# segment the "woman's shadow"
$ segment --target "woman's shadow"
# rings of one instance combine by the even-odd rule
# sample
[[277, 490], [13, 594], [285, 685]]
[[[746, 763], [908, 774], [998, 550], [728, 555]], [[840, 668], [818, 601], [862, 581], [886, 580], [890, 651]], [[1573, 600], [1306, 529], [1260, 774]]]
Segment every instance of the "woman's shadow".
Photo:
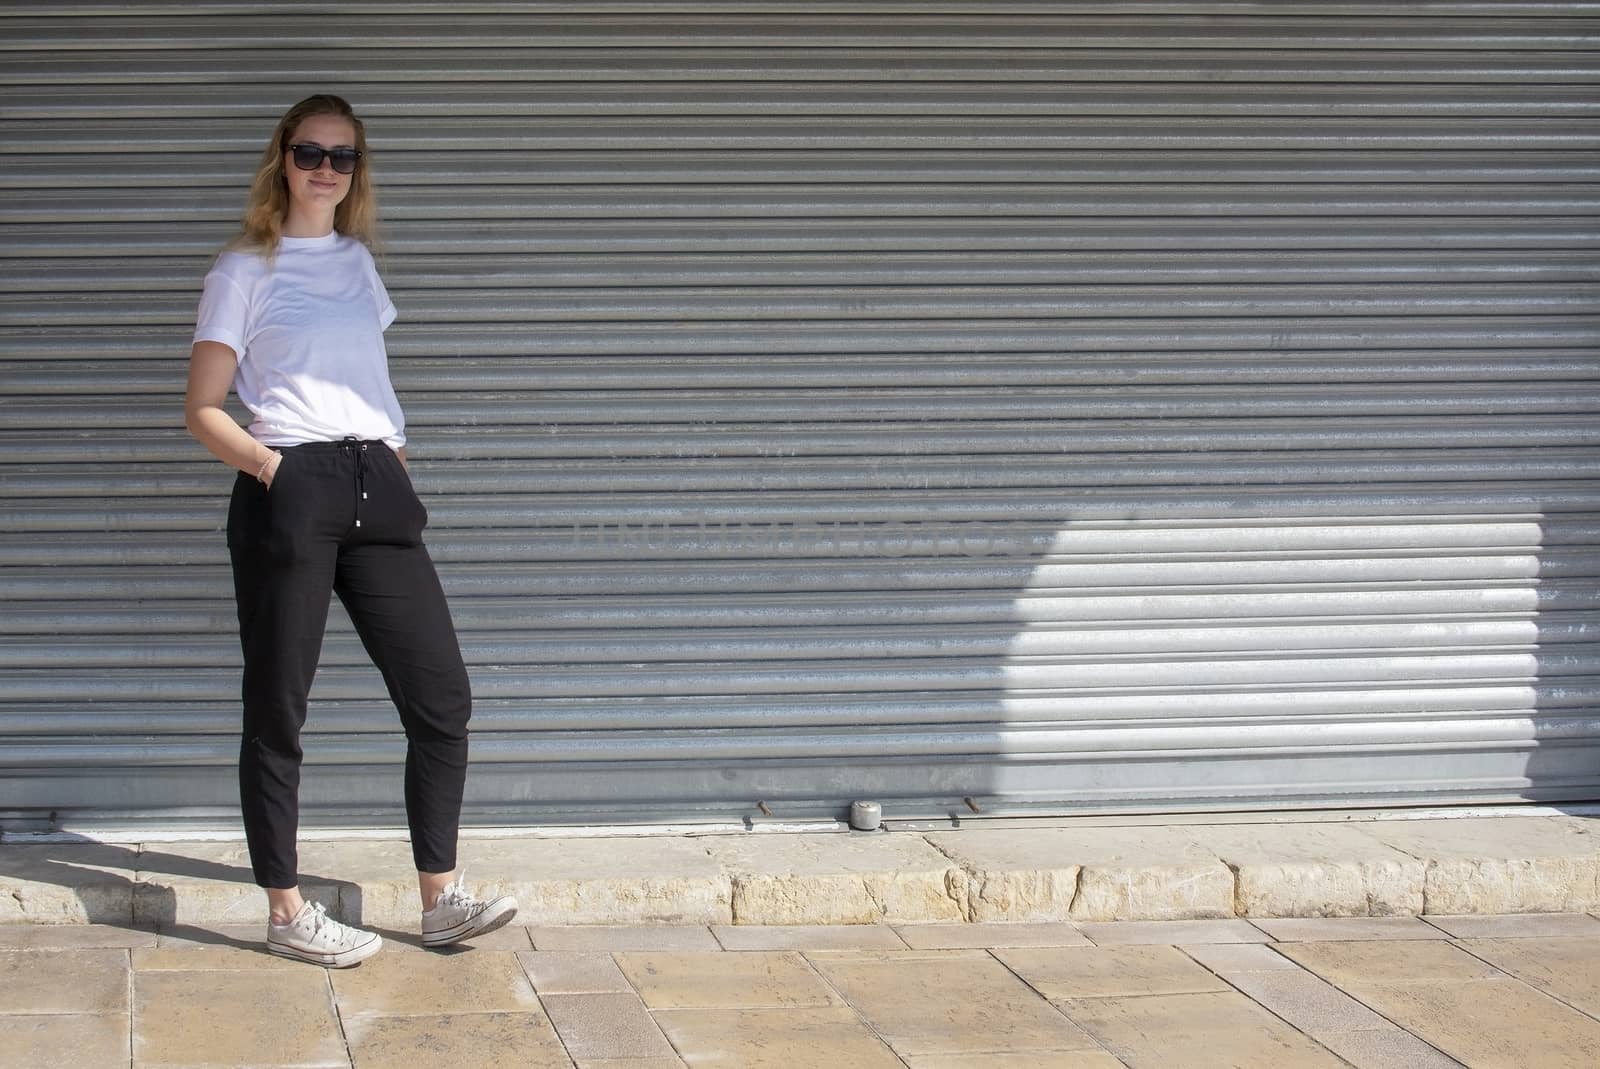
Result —
[[[83, 838], [47, 843], [0, 843], [0, 923], [90, 923], [173, 936], [196, 943], [260, 951], [261, 937], [243, 938], [218, 929], [235, 926], [231, 919], [211, 928], [186, 920], [180, 897], [190, 881], [206, 881], [230, 885], [230, 894], [236, 891], [240, 925], [265, 920], [266, 902], [247, 867], [143, 847], [97, 842]], [[316, 875], [302, 875], [301, 886], [307, 897], [327, 902], [347, 923], [361, 923], [361, 888], [357, 884]], [[189, 887], [188, 894], [197, 896], [199, 888]]]

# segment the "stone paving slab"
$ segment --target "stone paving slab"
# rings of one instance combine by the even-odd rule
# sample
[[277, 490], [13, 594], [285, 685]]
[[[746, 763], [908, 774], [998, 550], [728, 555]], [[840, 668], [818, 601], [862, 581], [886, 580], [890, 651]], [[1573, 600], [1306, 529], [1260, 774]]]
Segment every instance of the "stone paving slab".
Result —
[[929, 834], [927, 840], [967, 871], [971, 920], [1047, 921], [1072, 920], [1106, 921], [1142, 919], [1159, 920], [1233, 916], [1234, 912], [1234, 876], [1225, 863], [1184, 828], [1148, 827], [1132, 832], [1117, 828], [1055, 829]]
[[974, 922], [966, 924], [925, 924], [896, 926], [895, 931], [908, 947], [915, 949], [956, 949], [978, 947], [1064, 947], [1093, 945], [1079, 927], [1071, 923]]
[[530, 1012], [539, 1009], [539, 1001], [518, 959], [510, 952], [479, 952], [467, 949], [451, 953], [399, 954], [381, 952], [357, 968], [328, 971], [343, 1016], [376, 1015], [440, 1015], [494, 1012]]
[[1350, 824], [1309, 824], [1296, 826], [1294, 835], [1285, 835], [1281, 825], [1198, 826], [1186, 829], [1194, 840], [1215, 853], [1236, 874], [1235, 909], [1244, 916], [1411, 916], [1423, 912], [1426, 861], [1388, 845]]
[[[912, 954], [901, 960], [886, 952], [881, 960], [859, 957], [833, 956], [815, 963], [821, 973], [868, 1024], [898, 1055], [977, 1053], [989, 1051], [1048, 1051], [1094, 1049], [1096, 1045], [1079, 1026], [1057, 1012], [1040, 994], [998, 960]], [[1094, 951], [1082, 950], [1062, 953], [1081, 954]]]
[[1560, 817], [1498, 817], [1469, 819], [1378, 822], [1363, 826], [1363, 832], [1380, 842], [1426, 861], [1424, 913], [1444, 914], [1582, 912], [1600, 908], [1600, 819]]
[[0, 925], [0, 950], [63, 949], [84, 949], [156, 947], [159, 937], [153, 927], [134, 926], [130, 922], [127, 926], [94, 924], [50, 925], [26, 924]]
[[691, 1009], [837, 1007], [842, 1003], [801, 954], [790, 952], [755, 952], [731, 954], [724, 952], [655, 952], [614, 954], [617, 965], [650, 1010]]
[[0, 1015], [0, 1065], [23, 1067], [64, 1066], [128, 1066], [130, 1047], [130, 1019], [128, 1015]]
[[1073, 1051], [1036, 1051], [1016, 1054], [987, 1052], [979, 1054], [935, 1055], [908, 1056], [903, 1060], [908, 1069], [1125, 1069], [1125, 1063], [1105, 1052], [1077, 1050]]
[[133, 891], [137, 880], [137, 848], [84, 843], [65, 846], [0, 844], [0, 924], [24, 923], [43, 924], [76, 923], [105, 924], [131, 924], [134, 919]]
[[1466, 1069], [1461, 1064], [1409, 1032], [1396, 1028], [1381, 1031], [1373, 1030], [1328, 1033], [1318, 1037], [1318, 1041], [1358, 1069]]
[[1292, 1025], [1315, 1038], [1327, 1033], [1388, 1029], [1388, 1022], [1333, 986], [1304, 970], [1227, 973], [1221, 974], [1232, 986]]
[[1562, 938], [1470, 939], [1460, 942], [1463, 949], [1532, 987], [1550, 994], [1586, 1014], [1600, 1018], [1600, 938], [1566, 937]]
[[1119, 945], [1158, 944], [1260, 943], [1267, 942], [1268, 938], [1258, 926], [1243, 920], [1207, 920], [1203, 921], [1132, 921], [1082, 924], [1081, 929], [1086, 937], [1098, 946]]
[[1226, 982], [1172, 946], [1140, 945], [1119, 947], [1060, 950], [1037, 948], [994, 949], [994, 956], [1047, 999], [1053, 1000], [1188, 993], [1230, 990]]
[[518, 960], [539, 994], [628, 993], [634, 991], [611, 954], [600, 952], [559, 952], [538, 951], [517, 953]]
[[601, 993], [577, 995], [548, 994], [542, 996], [542, 1002], [569, 1055], [575, 1059], [592, 1058], [624, 1059], [671, 1057], [675, 1052], [665, 1037], [657, 1020], [651, 1015], [638, 995], [631, 991], [623, 993]]
[[1493, 978], [1454, 983], [1355, 983], [1350, 993], [1383, 1015], [1463, 1064], [1482, 1069], [1590, 1069], [1600, 1063], [1600, 1023], [1547, 995], [1508, 978]]
[[721, 946], [709, 928], [704, 926], [549, 926], [531, 927], [528, 933], [537, 951], [595, 952], [719, 950]]
[[701, 840], [711, 858], [729, 875], [732, 888], [732, 915], [726, 923], [762, 925], [851, 924], [911, 921], [965, 921], [965, 882], [949, 858], [920, 837], [879, 834], [824, 834], [741, 837], [710, 837]]
[[344, 1023], [350, 1054], [359, 1069], [414, 1069], [423, 1064], [459, 1069], [568, 1069], [572, 1064], [548, 1019], [517, 1013], [472, 1013], [447, 1015], [358, 1016]]
[[719, 943], [727, 950], [760, 951], [797, 949], [810, 950], [908, 949], [907, 945], [892, 927], [878, 925], [714, 926], [712, 930]]
[[740, 1009], [665, 1010], [655, 1016], [666, 1038], [695, 1069], [796, 1069], [800, 1067], [850, 1067], [854, 1069], [903, 1069], [903, 1063], [888, 1046], [848, 1009], [811, 1008], [794, 1010]]
[[1414, 917], [1391, 918], [1263, 918], [1255, 920], [1251, 924], [1279, 942], [1362, 940], [1429, 940], [1445, 938], [1444, 931]]
[[325, 977], [280, 971], [198, 970], [134, 973], [133, 1062], [141, 1066], [347, 1066], [349, 1061]]
[[1460, 982], [1479, 979], [1492, 979], [1502, 975], [1498, 970], [1451, 943], [1426, 941], [1417, 942], [1368, 939], [1347, 941], [1310, 941], [1278, 944], [1277, 949], [1287, 957], [1342, 989], [1365, 983]]
[[0, 1014], [54, 1015], [59, 1014], [126, 1015], [128, 1011], [129, 956], [127, 951], [114, 949], [66, 949], [39, 953], [20, 951], [0, 951]]
[[1180, 946], [1184, 953], [1218, 974], [1295, 970], [1300, 967], [1281, 954], [1272, 946], [1245, 943], [1241, 944], [1185, 944]]
[[1456, 938], [1550, 938], [1566, 936], [1600, 937], [1600, 920], [1590, 914], [1578, 913], [1552, 914], [1469, 915], [1461, 916], [1428, 916], [1426, 922]]
[[528, 917], [561, 924], [709, 924], [733, 922], [731, 886], [723, 867], [712, 857], [702, 838], [645, 837], [616, 840], [577, 839], [464, 841], [459, 861], [473, 882], [483, 877], [494, 889], [515, 895]]
[[1132, 1069], [1269, 1069], [1286, 1065], [1301, 1069], [1348, 1069], [1345, 1063], [1326, 1048], [1235, 991], [1072, 1000], [1060, 1004], [1065, 1012]]

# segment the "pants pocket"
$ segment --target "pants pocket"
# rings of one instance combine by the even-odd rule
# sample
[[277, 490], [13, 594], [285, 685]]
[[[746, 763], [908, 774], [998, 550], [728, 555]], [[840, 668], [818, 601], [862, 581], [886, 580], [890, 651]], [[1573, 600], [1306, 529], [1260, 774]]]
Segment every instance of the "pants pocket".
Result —
[[236, 478], [230, 498], [227, 521], [227, 544], [229, 548], [254, 548], [265, 540], [269, 517], [266, 489], [257, 479], [241, 471]]
[[410, 513], [406, 527], [414, 533], [418, 542], [429, 521], [429, 513], [418, 494], [406, 468], [393, 448], [384, 444], [384, 481], [386, 489], [391, 487], [398, 499], [404, 501]]

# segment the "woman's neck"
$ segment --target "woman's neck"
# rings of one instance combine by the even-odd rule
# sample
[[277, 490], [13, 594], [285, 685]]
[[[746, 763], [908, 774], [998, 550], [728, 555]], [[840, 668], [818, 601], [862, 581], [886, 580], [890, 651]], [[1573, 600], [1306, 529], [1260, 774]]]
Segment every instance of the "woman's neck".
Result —
[[310, 214], [297, 211], [292, 206], [286, 217], [281, 233], [282, 236], [296, 238], [316, 238], [326, 236], [334, 231], [334, 216], [333, 212]]

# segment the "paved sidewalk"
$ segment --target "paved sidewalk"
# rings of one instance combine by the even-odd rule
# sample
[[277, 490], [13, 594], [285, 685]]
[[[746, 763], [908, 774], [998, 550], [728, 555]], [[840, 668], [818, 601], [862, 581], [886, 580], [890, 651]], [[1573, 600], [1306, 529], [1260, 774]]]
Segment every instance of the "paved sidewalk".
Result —
[[0, 1065], [7, 1067], [287, 1066], [617, 1069], [724, 1067], [728, 1069], [1313, 1069], [1354, 1066], [1360, 1069], [1592, 1069], [1600, 1060], [1600, 921], [1586, 913], [1520, 916], [1009, 924], [970, 923], [801, 927], [730, 926], [508, 927], [467, 948], [424, 952], [411, 932], [385, 931], [386, 950], [354, 969], [333, 971], [265, 956], [257, 927], [0, 926]]
[[1294, 1067], [1594, 1069], [1600, 1051], [1600, 818], [1514, 809], [1490, 815], [1425, 814], [989, 820], [961, 827], [895, 822], [882, 832], [758, 829], [748, 832], [467, 838], [461, 858], [476, 889], [517, 894], [530, 928], [505, 928], [471, 947], [431, 953], [418, 946], [415, 881], [403, 841], [307, 842], [302, 851], [303, 888], [346, 920], [382, 930], [387, 949], [355, 970], [327, 971], [262, 953], [264, 901], [237, 842], [0, 842], [0, 1068], [215, 1066], [553, 1066], [580, 1069], [909, 1067], [913, 1069], [1290, 1069]]

